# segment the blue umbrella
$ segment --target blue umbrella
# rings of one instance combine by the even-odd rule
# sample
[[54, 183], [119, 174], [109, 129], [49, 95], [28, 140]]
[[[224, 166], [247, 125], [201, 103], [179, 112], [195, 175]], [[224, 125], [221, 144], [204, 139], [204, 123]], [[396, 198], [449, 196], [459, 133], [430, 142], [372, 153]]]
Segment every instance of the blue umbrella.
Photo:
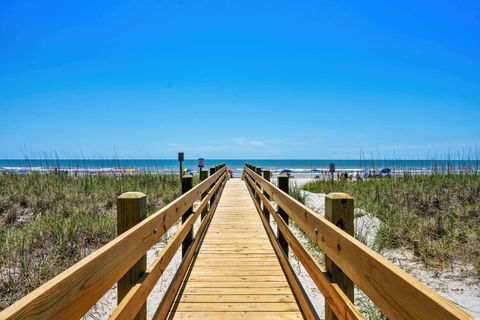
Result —
[[311, 172], [313, 173], [317, 173], [321, 171], [317, 169], [316, 169], [312, 169]]
[[281, 172], [281, 174], [285, 173], [289, 173], [293, 172], [289, 169], [283, 169]]
[[382, 174], [390, 174], [391, 173], [391, 169], [389, 168], [383, 168], [381, 171]]

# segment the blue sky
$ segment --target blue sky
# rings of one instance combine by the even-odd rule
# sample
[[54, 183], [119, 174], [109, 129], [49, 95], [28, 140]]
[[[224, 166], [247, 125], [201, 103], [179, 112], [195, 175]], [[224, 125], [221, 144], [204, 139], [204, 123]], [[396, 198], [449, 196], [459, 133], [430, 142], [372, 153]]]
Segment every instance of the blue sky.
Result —
[[66, 1], [3, 1], [0, 10], [0, 158], [22, 158], [27, 155], [57, 152], [62, 157], [172, 158], [182, 149], [187, 157], [234, 158], [359, 158], [360, 152], [387, 157], [424, 157], [476, 147], [480, 137], [480, 1], [474, 1], [172, 1], [93, 1], [89, 3]]

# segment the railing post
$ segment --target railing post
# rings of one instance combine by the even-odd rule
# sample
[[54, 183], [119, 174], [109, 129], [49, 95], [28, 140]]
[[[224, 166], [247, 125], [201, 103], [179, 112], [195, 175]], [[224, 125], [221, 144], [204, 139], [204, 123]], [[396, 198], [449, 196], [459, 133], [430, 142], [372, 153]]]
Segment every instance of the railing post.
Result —
[[[354, 235], [354, 200], [350, 195], [343, 193], [330, 193], [325, 198], [325, 218], [352, 236]], [[354, 284], [343, 272], [340, 268], [337, 267], [329, 257], [325, 254], [325, 264], [327, 273], [330, 275], [332, 282], [337, 284], [340, 288], [353, 303], [354, 300]], [[326, 303], [325, 308], [325, 320], [336, 320], [337, 318], [332, 311], [330, 307]]]
[[[186, 175], [182, 176], [182, 194], [184, 194], [191, 190], [193, 186], [193, 176], [191, 175]], [[184, 257], [188, 249], [193, 241], [193, 228], [192, 228], [187, 235], [183, 241], [182, 246], [182, 258]], [[182, 216], [182, 224], [187, 220], [189, 216], [193, 214], [193, 207], [189, 207], [186, 211]]]
[[[216, 171], [216, 168], [215, 167], [211, 167], [210, 170], [210, 176], [214, 175]], [[212, 206], [214, 202], [215, 198], [215, 193], [210, 199], [210, 206]]]
[[[288, 175], [279, 175], [278, 178], [278, 188], [288, 194], [289, 192], [289, 179]], [[288, 244], [285, 238], [281, 232], [280, 232], [277, 227], [277, 238], [281, 246], [287, 257], [289, 256]], [[279, 206], [278, 208], [278, 212], [279, 214], [285, 222], [288, 227], [289, 223], [289, 218], [287, 213]]]
[[[252, 185], [252, 192], [255, 199], [256, 199], [256, 191], [253, 187]], [[252, 171], [255, 172], [256, 172], [256, 166], [252, 165], [251, 168]]]
[[[125, 192], [117, 198], [117, 235], [119, 235], [133, 227], [146, 218], [146, 195], [140, 192]], [[117, 302], [118, 305], [146, 270], [146, 254], [118, 281], [117, 286]], [[139, 311], [135, 319], [138, 320], [146, 320], [146, 302]]]
[[[204, 181], [205, 180], [208, 178], [208, 171], [206, 170], [201, 169], [200, 172], [200, 181]], [[203, 219], [208, 212], [208, 206], [206, 206], [202, 212], [201, 215], [201, 220], [203, 220]], [[208, 194], [208, 190], [206, 190], [201, 196], [202, 201], [206, 196]]]
[[[259, 175], [260, 177], [262, 171], [261, 167], [256, 167], [255, 169], [255, 173]], [[260, 206], [261, 204], [260, 199], [260, 195], [256, 193], [256, 200], [259, 204]], [[259, 187], [260, 190], [261, 186], [259, 183], [258, 183], [255, 184]]]
[[[263, 178], [268, 181], [270, 182], [271, 178], [271, 171], [269, 170], [264, 170], [263, 173]], [[267, 222], [271, 223], [270, 222], [270, 215], [268, 210], [264, 204], [263, 209], [263, 213], [266, 218]], [[263, 193], [267, 200], [270, 200], [270, 198], [267, 192], [265, 190]]]

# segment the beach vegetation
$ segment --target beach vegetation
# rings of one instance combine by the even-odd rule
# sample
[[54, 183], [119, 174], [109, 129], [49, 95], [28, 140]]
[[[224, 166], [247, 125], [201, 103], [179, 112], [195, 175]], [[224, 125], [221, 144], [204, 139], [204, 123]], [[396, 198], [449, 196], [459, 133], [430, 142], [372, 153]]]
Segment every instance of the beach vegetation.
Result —
[[419, 258], [429, 267], [445, 268], [457, 263], [473, 266], [477, 274], [480, 275], [480, 175], [475, 172], [466, 172], [459, 174], [437, 173], [425, 175], [407, 174], [385, 178], [378, 178], [355, 182], [339, 180], [334, 182], [333, 187], [329, 181], [314, 181], [303, 186], [304, 190], [317, 193], [344, 192], [351, 194], [355, 199], [355, 206], [362, 209], [378, 218], [381, 222], [375, 240], [379, 250], [401, 249], [405, 248], [413, 251], [414, 241], [419, 241]]
[[88, 174], [76, 176], [63, 174], [30, 173], [32, 174], [0, 174], [0, 310], [12, 303], [113, 239], [116, 235], [116, 199], [120, 194], [130, 191], [139, 191], [147, 194], [147, 212], [151, 214], [176, 198], [180, 195], [180, 185], [178, 175], [170, 174], [126, 174], [114, 175]]

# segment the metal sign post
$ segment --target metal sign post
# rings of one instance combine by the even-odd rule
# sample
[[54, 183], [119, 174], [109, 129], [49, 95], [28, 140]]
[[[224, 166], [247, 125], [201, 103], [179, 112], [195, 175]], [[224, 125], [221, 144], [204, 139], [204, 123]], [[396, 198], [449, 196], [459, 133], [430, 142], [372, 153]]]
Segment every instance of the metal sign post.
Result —
[[329, 165], [329, 169], [331, 176], [331, 192], [333, 192], [334, 180], [335, 164], [336, 163], [330, 163]]
[[180, 178], [182, 178], [183, 174], [183, 168], [182, 163], [184, 160], [184, 152], [179, 152], [178, 155], [179, 166], [180, 174]]
[[199, 172], [201, 172], [201, 171], [204, 166], [204, 160], [203, 158], [199, 158], [198, 160], [198, 164]]

